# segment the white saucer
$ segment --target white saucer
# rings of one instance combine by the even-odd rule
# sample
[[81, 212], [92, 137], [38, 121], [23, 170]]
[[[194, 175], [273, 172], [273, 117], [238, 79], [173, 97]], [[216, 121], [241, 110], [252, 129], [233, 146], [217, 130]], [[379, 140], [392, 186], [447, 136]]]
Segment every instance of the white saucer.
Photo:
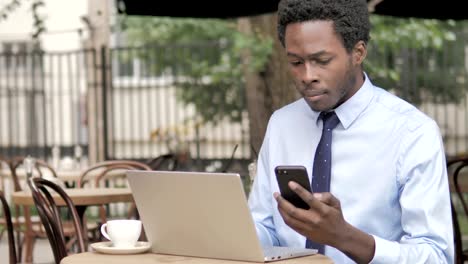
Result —
[[100, 242], [94, 243], [90, 245], [94, 250], [101, 253], [112, 254], [136, 254], [145, 252], [149, 250], [151, 246], [149, 242], [140, 241], [138, 242], [137, 243], [135, 247], [123, 248], [117, 248], [112, 246], [112, 242], [108, 241], [104, 242]]

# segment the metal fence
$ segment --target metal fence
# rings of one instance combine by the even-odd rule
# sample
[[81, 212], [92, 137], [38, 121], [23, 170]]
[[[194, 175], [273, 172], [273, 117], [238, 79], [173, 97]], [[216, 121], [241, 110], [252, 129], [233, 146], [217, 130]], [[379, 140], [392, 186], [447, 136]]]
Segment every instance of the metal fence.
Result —
[[78, 51], [74, 52], [50, 53], [45, 54], [41, 52], [7, 53], [0, 54], [0, 155], [13, 156], [30, 154], [39, 157], [50, 157], [54, 151], [56, 156], [76, 156], [86, 152], [88, 144], [86, 124], [84, 122], [85, 114], [83, 106], [83, 100], [89, 87], [86, 82], [87, 76], [85, 61], [92, 51]]
[[184, 149], [198, 165], [205, 166], [216, 160], [227, 163], [236, 148], [234, 159], [245, 161], [250, 160], [249, 133], [246, 112], [241, 122], [233, 123], [226, 119], [216, 123], [208, 122], [200, 122], [194, 107], [181, 101], [176, 94], [177, 84], [184, 76], [179, 64], [161, 65], [161, 61], [170, 62], [188, 54], [211, 55], [205, 50], [213, 50], [213, 46], [197, 45], [196, 46], [160, 47], [119, 48], [51, 53], [31, 52], [0, 54], [0, 149], [0, 155], [9, 157], [29, 154], [58, 163], [63, 158], [85, 162], [92, 155], [98, 156], [92, 151], [100, 151], [95, 146], [103, 138], [105, 159], [150, 159], [159, 155]]
[[[147, 159], [178, 149], [187, 149], [193, 158], [204, 165], [215, 160], [227, 161], [237, 144], [235, 158], [239, 160], [250, 160], [249, 130], [247, 113], [243, 113], [241, 122], [235, 123], [225, 119], [216, 124], [208, 122], [201, 122], [193, 105], [182, 102], [177, 94], [178, 84], [187, 76], [189, 68], [185, 70], [182, 62], [188, 58], [195, 61], [201, 58], [214, 61], [222, 52], [222, 46], [202, 45], [134, 47], [42, 53], [38, 52], [22, 53], [0, 53], [0, 155], [11, 156], [30, 154], [57, 162], [62, 157], [82, 161], [95, 154], [100, 136], [104, 139], [104, 152], [107, 159]], [[467, 67], [468, 63], [467, 42], [464, 37], [455, 42], [448, 43], [439, 50], [418, 50], [404, 47], [397, 53], [371, 47], [366, 70], [384, 69], [392, 75], [384, 75], [380, 72], [370, 72], [375, 84], [388, 88], [416, 105], [438, 122], [442, 130], [448, 156], [468, 152], [468, 110]]]
[[[110, 104], [107, 119], [111, 121], [108, 131], [109, 152], [113, 157], [124, 158], [128, 157], [137, 158], [145, 158], [170, 152], [188, 151], [196, 160], [229, 159], [236, 145], [239, 145], [234, 156], [239, 159], [250, 159], [248, 118], [245, 111], [241, 122], [232, 122], [227, 118], [216, 123], [202, 121], [193, 104], [183, 101], [180, 96], [181, 83], [188, 78], [193, 82], [202, 82], [203, 80], [192, 80], [190, 76], [192, 70], [187, 60], [212, 61], [219, 59], [219, 50], [223, 48], [215, 43], [198, 44], [173, 46], [169, 48], [161, 46], [116, 48], [110, 50], [110, 59], [112, 67], [112, 80], [108, 95]], [[212, 107], [208, 99], [205, 107]]]

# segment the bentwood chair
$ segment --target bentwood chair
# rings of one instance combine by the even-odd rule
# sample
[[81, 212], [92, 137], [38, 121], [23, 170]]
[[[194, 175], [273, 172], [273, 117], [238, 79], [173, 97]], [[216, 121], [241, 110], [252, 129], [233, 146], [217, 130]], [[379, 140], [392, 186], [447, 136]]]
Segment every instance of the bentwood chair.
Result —
[[163, 154], [151, 159], [147, 160], [145, 163], [153, 170], [164, 170], [173, 171], [177, 169], [178, 163], [177, 155], [173, 153], [166, 153], [168, 154]]
[[[9, 171], [7, 172], [11, 173], [11, 169], [9, 161], [7, 159], [3, 158], [0, 157], [0, 170]], [[6, 222], [7, 220], [4, 215], [2, 216], [0, 216], [0, 240], [1, 240], [6, 229], [7, 224]], [[1, 182], [0, 183], [0, 191], [5, 191], [4, 186], [4, 182], [2, 178], [0, 177]]]
[[[151, 170], [151, 167], [144, 163], [138, 161], [126, 160], [112, 160], [110, 161], [105, 161], [97, 163], [83, 172], [79, 178], [77, 184], [79, 188], [83, 188], [87, 184], [92, 184], [96, 187], [105, 187], [112, 185], [115, 187], [123, 187], [127, 186], [126, 181], [126, 170]], [[99, 216], [100, 222], [96, 224], [99, 226], [107, 221], [109, 215], [109, 211], [104, 204], [99, 207]], [[126, 215], [127, 218], [139, 218], [135, 203], [129, 205]], [[90, 240], [97, 240], [93, 236]], [[120, 184], [117, 182], [120, 181]]]
[[84, 231], [82, 227], [82, 223], [74, 204], [63, 188], [51, 181], [41, 178], [30, 178], [28, 181], [37, 210], [45, 230], [54, 255], [55, 262], [59, 264], [61, 260], [71, 252], [68, 245], [64, 230], [64, 221], [62, 217], [60, 208], [57, 205], [50, 191], [51, 189], [54, 193], [58, 194], [65, 203], [65, 207], [71, 217], [76, 241], [73, 248], [74, 249], [73, 253], [79, 253], [87, 251], [87, 246], [84, 237]]
[[0, 190], [0, 198], [2, 205], [3, 211], [3, 215], [5, 220], [5, 224], [4, 228], [6, 229], [8, 237], [9, 259], [9, 263], [12, 264], [16, 264], [17, 262], [17, 256], [15, 240], [14, 233], [13, 225], [10, 208], [5, 197], [4, 192]]
[[[37, 239], [47, 239], [47, 234], [39, 216], [32, 214], [31, 207], [27, 206], [20, 207], [15, 205], [16, 213], [14, 222], [18, 222], [17, 235], [18, 239], [23, 234], [23, 240], [17, 239], [17, 247], [19, 252], [19, 257], [27, 262], [32, 262], [35, 243]], [[43, 178], [48, 177], [52, 182], [61, 183], [55, 170], [50, 164], [43, 160], [30, 157], [17, 157], [11, 160], [12, 175], [15, 191], [29, 191], [30, 187], [25, 180], [21, 180], [27, 176], [25, 176], [27, 168], [26, 163], [31, 161], [32, 165], [31, 177], [36, 178]], [[63, 227], [65, 236], [68, 241], [68, 247], [71, 247], [75, 239], [75, 233], [71, 221], [65, 221]], [[97, 230], [98, 226], [96, 225], [91, 225], [87, 228], [90, 230]]]
[[[17, 236], [17, 246], [19, 259], [25, 259], [26, 262], [33, 262], [32, 256], [36, 239], [45, 239], [46, 237], [45, 231], [40, 220], [37, 216], [33, 216], [30, 206], [15, 206], [15, 214], [13, 218], [13, 221]], [[25, 162], [28, 159], [34, 163], [32, 170], [32, 177], [41, 177], [48, 176], [57, 178], [57, 175], [54, 169], [46, 162], [40, 159], [34, 159], [22, 156], [13, 158], [10, 161], [11, 173], [14, 191], [30, 190], [28, 186], [26, 186], [26, 181], [21, 179], [26, 179], [25, 172], [26, 171]]]
[[[452, 213], [453, 226], [454, 232], [455, 256], [455, 264], [461, 264], [468, 260], [468, 249], [464, 249], [462, 239], [462, 235], [460, 227], [459, 219], [458, 217], [462, 214], [466, 217], [468, 217], [468, 201], [466, 201], [467, 197], [464, 193], [462, 182], [462, 173], [466, 177], [468, 177], [468, 157], [457, 157], [451, 159], [447, 161], [447, 169], [449, 176], [455, 190], [458, 206], [455, 206], [454, 199], [451, 199]], [[463, 212], [458, 212], [457, 209], [461, 206]]]
[[77, 184], [79, 188], [83, 188], [85, 184], [89, 183], [93, 177], [95, 186], [99, 186], [103, 180], [108, 180], [112, 178], [125, 178], [125, 171], [120, 171], [120, 173], [115, 171], [113, 174], [109, 174], [110, 170], [109, 169], [115, 166], [128, 166], [124, 169], [132, 169], [149, 170], [153, 170], [150, 166], [144, 163], [138, 161], [126, 160], [111, 160], [99, 162], [91, 166], [82, 173], [79, 178]]

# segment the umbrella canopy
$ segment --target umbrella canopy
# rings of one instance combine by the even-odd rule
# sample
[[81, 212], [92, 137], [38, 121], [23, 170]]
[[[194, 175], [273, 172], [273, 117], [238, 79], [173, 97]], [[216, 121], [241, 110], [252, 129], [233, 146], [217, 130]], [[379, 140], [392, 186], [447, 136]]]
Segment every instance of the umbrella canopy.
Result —
[[124, 12], [128, 15], [159, 16], [176, 17], [209, 18], [232, 18], [259, 15], [262, 14], [276, 12], [279, 0], [229, 0], [225, 1], [221, 0], [197, 0], [175, 1], [171, 0], [150, 2], [143, 0], [121, 0], [124, 4], [125, 8]]
[[[129, 15], [157, 16], [180, 17], [205, 18], [231, 18], [258, 15], [268, 13], [276, 12], [279, 0], [229, 0], [225, 1], [215, 0], [155, 1], [153, 2], [141, 0], [119, 0], [126, 7], [119, 10]], [[459, 0], [447, 0], [443, 1], [427, 0], [383, 0], [375, 6], [374, 14], [386, 15], [400, 17], [407, 17], [441, 19], [452, 19], [457, 20], [468, 19], [468, 13], [464, 7], [465, 1]]]

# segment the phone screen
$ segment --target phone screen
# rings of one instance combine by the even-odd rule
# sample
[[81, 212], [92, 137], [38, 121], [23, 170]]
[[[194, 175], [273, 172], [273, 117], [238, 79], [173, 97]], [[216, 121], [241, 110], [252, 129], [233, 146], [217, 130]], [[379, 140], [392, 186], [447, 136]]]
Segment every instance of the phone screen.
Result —
[[288, 183], [289, 181], [293, 181], [299, 184], [304, 188], [309, 191], [311, 191], [310, 183], [307, 171], [305, 167], [300, 165], [283, 165], [275, 167], [275, 172], [280, 191], [282, 196], [287, 200], [294, 205], [299, 208], [305, 209], [309, 209], [308, 204], [303, 201], [296, 193], [289, 188]]

